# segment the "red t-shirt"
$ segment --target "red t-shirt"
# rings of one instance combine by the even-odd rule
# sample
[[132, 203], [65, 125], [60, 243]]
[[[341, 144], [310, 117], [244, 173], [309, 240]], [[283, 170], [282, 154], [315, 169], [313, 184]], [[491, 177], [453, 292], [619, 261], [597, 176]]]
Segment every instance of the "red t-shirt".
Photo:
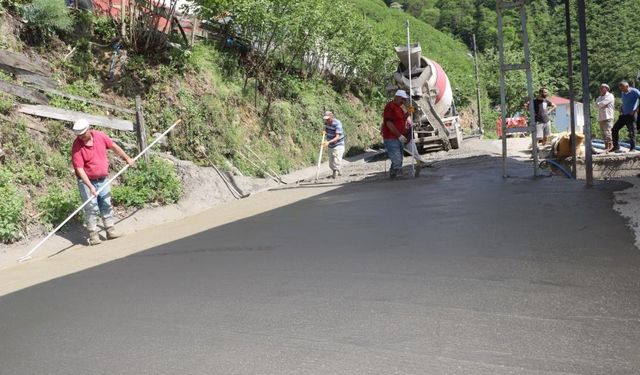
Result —
[[384, 139], [399, 139], [391, 130], [390, 131], [386, 125], [388, 121], [394, 122], [393, 123], [400, 134], [404, 134], [406, 130], [406, 125], [405, 115], [403, 110], [401, 106], [392, 101], [385, 106], [383, 117], [384, 122], [382, 134]]
[[108, 176], [108, 165], [107, 150], [113, 146], [113, 141], [105, 133], [95, 130], [90, 130], [92, 136], [93, 142], [92, 146], [87, 146], [83, 141], [78, 138], [74, 141], [72, 148], [72, 163], [74, 168], [83, 168], [89, 179], [99, 179]]

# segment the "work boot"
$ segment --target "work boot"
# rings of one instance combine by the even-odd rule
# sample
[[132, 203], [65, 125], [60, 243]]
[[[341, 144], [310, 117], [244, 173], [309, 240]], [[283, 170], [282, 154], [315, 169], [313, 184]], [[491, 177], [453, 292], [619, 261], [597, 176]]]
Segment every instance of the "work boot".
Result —
[[88, 241], [90, 246], [92, 246], [100, 244], [102, 242], [100, 238], [97, 230], [93, 230], [95, 231], [89, 231], [89, 237]]
[[337, 170], [333, 170], [333, 173], [332, 178], [335, 179], [338, 177], [339, 173]]
[[106, 227], [107, 239], [111, 240], [114, 239], [121, 237], [121, 235], [120, 233], [116, 231], [115, 227], [112, 226], [107, 228]]

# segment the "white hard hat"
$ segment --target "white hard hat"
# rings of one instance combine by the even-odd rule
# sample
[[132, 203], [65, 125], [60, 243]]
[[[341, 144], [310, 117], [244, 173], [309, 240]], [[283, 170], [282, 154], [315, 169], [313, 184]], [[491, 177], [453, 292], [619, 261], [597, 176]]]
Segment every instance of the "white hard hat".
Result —
[[409, 97], [405, 91], [403, 90], [397, 90], [395, 94], [396, 97], [401, 97], [405, 99], [408, 99]]
[[83, 134], [86, 133], [89, 128], [90, 124], [89, 123], [86, 119], [80, 119], [75, 122], [73, 126], [73, 130], [74, 134], [78, 136]]

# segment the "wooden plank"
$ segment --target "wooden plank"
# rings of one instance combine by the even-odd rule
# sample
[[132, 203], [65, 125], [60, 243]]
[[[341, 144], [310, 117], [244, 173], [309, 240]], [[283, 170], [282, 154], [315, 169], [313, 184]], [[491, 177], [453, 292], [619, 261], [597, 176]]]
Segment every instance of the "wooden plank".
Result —
[[95, 125], [118, 130], [130, 131], [134, 131], [134, 126], [131, 121], [108, 117], [89, 114], [41, 105], [31, 105], [23, 104], [17, 107], [17, 111], [23, 113], [41, 117], [49, 118], [63, 121], [74, 122], [82, 118], [87, 120], [91, 125]]
[[14, 74], [19, 81], [26, 83], [32, 84], [38, 87], [41, 87], [54, 89], [57, 87], [57, 83], [51, 79], [41, 75], [21, 71]]
[[44, 66], [33, 61], [33, 59], [27, 56], [5, 50], [0, 50], [0, 67], [14, 74], [18, 73], [19, 71], [32, 73], [44, 76], [49, 76], [50, 72], [43, 67]]
[[[142, 152], [147, 147], [146, 142], [146, 133], [142, 103], [141, 97], [139, 95], [135, 97], [136, 109], [136, 126], [137, 136], [138, 140], [139, 152]], [[148, 152], [143, 155], [145, 162], [149, 161]]]
[[43, 92], [64, 97], [70, 99], [80, 101], [85, 103], [94, 105], [109, 109], [113, 111], [135, 115], [137, 111], [127, 108], [123, 108], [119, 107], [103, 102], [74, 95], [65, 93], [61, 91], [55, 89], [44, 87], [38, 87], [39, 90]]
[[48, 104], [48, 100], [46, 96], [35, 90], [20, 86], [16, 85], [0, 80], [0, 91], [4, 92], [4, 93], [19, 97], [34, 103], [41, 104]]

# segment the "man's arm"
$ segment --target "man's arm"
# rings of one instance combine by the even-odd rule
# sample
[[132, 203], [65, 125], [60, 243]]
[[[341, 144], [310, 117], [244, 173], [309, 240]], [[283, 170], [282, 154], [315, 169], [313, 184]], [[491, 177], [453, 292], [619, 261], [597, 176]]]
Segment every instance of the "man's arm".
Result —
[[114, 142], [111, 148], [117, 155], [129, 165], [132, 166], [134, 165], [134, 160], [127, 155], [122, 148], [117, 145]]
[[402, 135], [397, 129], [392, 121], [385, 121], [385, 125], [392, 133], [398, 137], [402, 136]]
[[328, 145], [329, 144], [336, 142], [340, 139], [341, 139], [342, 135], [342, 133], [336, 133], [336, 136], [330, 140], [327, 141]]
[[84, 169], [85, 168], [75, 168], [76, 175], [82, 180], [85, 185], [89, 188], [90, 192], [93, 196], [97, 195], [96, 189], [95, 188], [88, 177]]
[[599, 108], [604, 108], [610, 104], [614, 102], [615, 98], [612, 96], [606, 95], [602, 97], [603, 99], [599, 101], [597, 100], [596, 99], [596, 103]]

